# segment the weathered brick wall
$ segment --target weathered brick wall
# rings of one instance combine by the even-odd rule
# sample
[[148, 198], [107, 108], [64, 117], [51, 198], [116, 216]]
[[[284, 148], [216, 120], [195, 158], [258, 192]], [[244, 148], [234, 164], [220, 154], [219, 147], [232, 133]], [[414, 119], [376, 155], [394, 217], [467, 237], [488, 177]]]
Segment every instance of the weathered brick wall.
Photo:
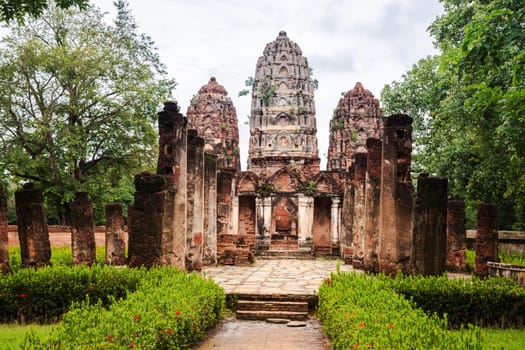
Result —
[[217, 251], [218, 263], [228, 265], [239, 265], [243, 266], [249, 265], [254, 262], [254, 257], [253, 250], [255, 246], [255, 235], [237, 234], [238, 235], [230, 234], [219, 234], [218, 236]]
[[[50, 244], [53, 247], [71, 246], [71, 230], [70, 226], [49, 225], [48, 227]], [[9, 247], [15, 247], [19, 246], [19, 241], [17, 229], [17, 225], [9, 225], [8, 227]], [[105, 246], [105, 233], [106, 229], [105, 226], [95, 226], [94, 229], [95, 238], [95, 242], [97, 246]], [[123, 229], [123, 238], [127, 245], [128, 238], [127, 237], [127, 225]]]

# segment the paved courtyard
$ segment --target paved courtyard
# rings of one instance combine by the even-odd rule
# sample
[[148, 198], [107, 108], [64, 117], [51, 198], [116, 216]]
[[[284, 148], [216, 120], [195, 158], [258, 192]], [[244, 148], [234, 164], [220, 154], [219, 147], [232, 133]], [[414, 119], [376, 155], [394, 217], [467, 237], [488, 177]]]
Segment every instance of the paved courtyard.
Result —
[[[226, 266], [208, 267], [204, 269], [205, 275], [210, 277], [222, 286], [227, 294], [288, 295], [315, 296], [324, 279], [337, 270], [337, 261], [324, 259], [314, 260], [300, 260], [292, 259], [268, 260], [258, 259], [254, 265], [248, 267], [232, 266]], [[305, 327], [297, 328], [291, 328], [284, 325], [250, 321], [243, 321], [232, 318], [227, 318], [212, 332], [208, 336], [206, 340], [193, 348], [200, 350], [288, 350], [326, 350], [330, 348], [329, 343], [318, 320], [314, 318], [308, 320]], [[353, 268], [348, 265], [340, 264], [340, 271], [349, 271]]]
[[[314, 260], [301, 260], [291, 259], [269, 260], [257, 259], [254, 265], [248, 267], [232, 266], [226, 266], [208, 267], [204, 269], [204, 273], [223, 287], [227, 294], [284, 294], [317, 295], [318, 289], [325, 278], [329, 277], [331, 272], [335, 272], [337, 268], [337, 261], [324, 259]], [[341, 263], [340, 268], [341, 271], [348, 271], [352, 270], [352, 266]]]

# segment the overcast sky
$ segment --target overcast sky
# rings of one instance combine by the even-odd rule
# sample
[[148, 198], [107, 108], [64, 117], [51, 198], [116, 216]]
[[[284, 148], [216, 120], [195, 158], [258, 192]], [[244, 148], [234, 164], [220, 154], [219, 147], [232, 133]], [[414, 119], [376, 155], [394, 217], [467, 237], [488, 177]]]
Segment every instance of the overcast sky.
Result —
[[[281, 30], [286, 31], [289, 38], [298, 44], [313, 70], [313, 75], [319, 82], [319, 87], [315, 94], [319, 149], [322, 169], [325, 169], [329, 132], [329, 121], [342, 93], [352, 89], [358, 80], [378, 98], [382, 87], [393, 80], [397, 80], [419, 59], [436, 52], [426, 28], [444, 10], [437, 0], [194, 0], [128, 0], [140, 32], [150, 35], [157, 45], [162, 61], [166, 64], [170, 76], [176, 79], [178, 85], [173, 94], [185, 115], [192, 96], [213, 76], [226, 88], [237, 110], [239, 125], [242, 169], [246, 169], [246, 157], [248, 149], [249, 129], [244, 123], [250, 113], [250, 96], [238, 97], [238, 92], [243, 89], [246, 78], [254, 75], [256, 62], [267, 43], [275, 40]], [[96, 4], [112, 18], [114, 13], [111, 0], [94, 0]]]

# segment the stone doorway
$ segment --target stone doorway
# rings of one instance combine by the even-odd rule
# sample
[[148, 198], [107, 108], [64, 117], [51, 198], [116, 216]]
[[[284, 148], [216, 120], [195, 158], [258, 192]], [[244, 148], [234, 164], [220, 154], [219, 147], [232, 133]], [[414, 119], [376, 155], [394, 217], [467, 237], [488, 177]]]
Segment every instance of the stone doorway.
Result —
[[256, 205], [255, 196], [251, 195], [243, 195], [239, 197], [239, 227], [238, 225], [239, 232], [237, 233], [242, 234], [251, 235], [255, 236], [256, 220]]
[[312, 230], [313, 238], [314, 250], [317, 252], [321, 250], [326, 250], [331, 251], [331, 198], [327, 197], [314, 197], [314, 215], [313, 226]]
[[276, 199], [272, 204], [272, 224], [271, 231], [270, 250], [298, 250], [297, 220], [297, 216], [298, 208], [296, 203], [297, 199], [288, 197], [282, 197]]

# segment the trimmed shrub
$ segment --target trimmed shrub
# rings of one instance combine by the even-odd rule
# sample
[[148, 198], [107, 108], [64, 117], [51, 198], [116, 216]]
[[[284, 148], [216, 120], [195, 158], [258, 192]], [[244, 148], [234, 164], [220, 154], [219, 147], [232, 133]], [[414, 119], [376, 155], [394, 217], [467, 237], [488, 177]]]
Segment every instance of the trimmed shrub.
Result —
[[42, 341], [32, 334], [27, 337], [23, 349], [130, 349], [189, 349], [192, 345], [205, 336], [207, 330], [219, 322], [223, 314], [225, 302], [225, 293], [216, 283], [195, 274], [188, 274], [169, 267], [150, 269], [137, 291], [129, 295], [127, 299], [116, 301], [106, 309], [99, 303], [94, 305], [87, 302], [76, 304], [69, 312], [64, 315], [63, 322], [53, 331], [49, 341]]
[[339, 273], [326, 280], [320, 288], [318, 315], [334, 349], [364, 349], [369, 348], [382, 349], [476, 349], [480, 348], [480, 336], [479, 329], [465, 330], [458, 332], [449, 332], [446, 318], [440, 319], [435, 315], [429, 316], [419, 309], [412, 303], [394, 291], [386, 278], [377, 278], [371, 275], [351, 273]]
[[94, 303], [100, 300], [102, 306], [108, 306], [112, 300], [126, 297], [128, 292], [136, 290], [141, 280], [147, 271], [143, 269], [124, 269], [107, 266], [97, 266], [89, 267], [80, 265], [74, 267], [62, 266], [44, 267], [37, 270], [31, 269], [22, 269], [17, 272], [8, 275], [0, 280], [0, 321], [5, 322], [16, 321], [23, 322], [47, 322], [56, 321], [62, 314], [66, 312], [72, 303], [84, 301], [88, 297]]
[[428, 314], [446, 315], [450, 326], [455, 329], [468, 324], [473, 324], [484, 327], [523, 327], [525, 323], [525, 289], [517, 285], [515, 281], [502, 277], [483, 279], [472, 277], [472, 279], [450, 279], [445, 275], [438, 277], [404, 276], [400, 274], [394, 279], [384, 278], [385, 282], [389, 283], [395, 291], [412, 300]]

